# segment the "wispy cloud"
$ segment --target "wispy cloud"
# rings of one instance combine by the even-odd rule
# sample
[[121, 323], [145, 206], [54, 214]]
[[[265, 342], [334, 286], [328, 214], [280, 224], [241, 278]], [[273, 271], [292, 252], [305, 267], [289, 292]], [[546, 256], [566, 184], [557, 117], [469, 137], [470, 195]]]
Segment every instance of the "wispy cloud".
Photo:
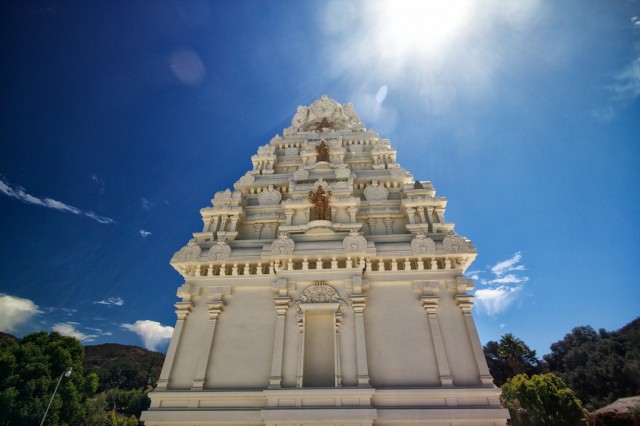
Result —
[[640, 96], [640, 57], [634, 60], [631, 64], [616, 76], [616, 83], [609, 88], [617, 95], [620, 100], [633, 100]]
[[142, 238], [146, 238], [148, 236], [152, 234], [151, 232], [141, 229], [140, 228], [139, 232]]
[[38, 306], [31, 300], [0, 293], [0, 331], [11, 333], [15, 332], [19, 326], [25, 323], [36, 314], [40, 312]]
[[104, 181], [102, 178], [95, 174], [94, 173], [91, 177], [92, 181], [99, 185], [100, 190], [100, 194], [104, 194], [105, 192], [105, 186], [106, 186]]
[[78, 208], [50, 198], [39, 198], [27, 193], [25, 189], [19, 186], [12, 186], [0, 175], [0, 193], [26, 203], [54, 209], [60, 211], [88, 217], [95, 220], [100, 223], [105, 224], [111, 224], [116, 222], [112, 219], [107, 217], [100, 216], [91, 211], [83, 210]]
[[497, 276], [497, 277], [501, 277], [505, 272], [509, 272], [515, 270], [522, 270], [525, 268], [521, 265], [517, 266], [515, 265], [520, 261], [522, 257], [520, 252], [516, 252], [512, 258], [499, 262], [492, 267], [491, 268], [491, 272]]
[[80, 324], [73, 322], [69, 322], [65, 323], [58, 323], [53, 326], [52, 330], [64, 336], [73, 337], [82, 342], [93, 342], [98, 335], [94, 334], [86, 334], [80, 331], [76, 327]]
[[104, 300], [95, 301], [92, 303], [96, 304], [100, 304], [110, 306], [120, 306], [124, 305], [124, 301], [122, 298], [118, 296], [119, 297], [110, 297]]
[[147, 210], [151, 210], [156, 204], [152, 202], [145, 198], [142, 198], [141, 200], [141, 204], [144, 209]]
[[155, 351], [160, 344], [166, 340], [170, 339], [173, 333], [173, 327], [167, 326], [163, 326], [159, 323], [155, 321], [145, 320], [139, 320], [132, 324], [121, 324], [122, 328], [132, 331], [142, 337], [145, 347], [150, 350]]
[[103, 336], [112, 336], [113, 334], [113, 333], [109, 331], [105, 331], [99, 328], [87, 327], [86, 328], [86, 329], [91, 331]]
[[467, 276], [483, 286], [475, 291], [476, 304], [481, 312], [491, 316], [496, 316], [506, 311], [517, 299], [522, 292], [524, 285], [530, 278], [522, 273], [526, 271], [526, 267], [520, 263], [522, 259], [522, 254], [518, 251], [511, 258], [498, 262], [486, 270], [476, 270], [467, 272]]

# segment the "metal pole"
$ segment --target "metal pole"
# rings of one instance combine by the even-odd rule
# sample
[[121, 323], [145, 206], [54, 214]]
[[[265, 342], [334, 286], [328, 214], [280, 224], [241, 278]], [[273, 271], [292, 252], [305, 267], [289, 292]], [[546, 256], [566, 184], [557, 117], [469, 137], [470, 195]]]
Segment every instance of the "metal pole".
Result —
[[53, 400], [61, 381], [64, 376], [69, 377], [71, 374], [71, 368], [70, 368], [66, 370], [60, 375], [60, 376], [56, 386], [53, 393], [51, 397], [48, 405], [43, 416], [40, 426], [43, 426], [45, 420]]

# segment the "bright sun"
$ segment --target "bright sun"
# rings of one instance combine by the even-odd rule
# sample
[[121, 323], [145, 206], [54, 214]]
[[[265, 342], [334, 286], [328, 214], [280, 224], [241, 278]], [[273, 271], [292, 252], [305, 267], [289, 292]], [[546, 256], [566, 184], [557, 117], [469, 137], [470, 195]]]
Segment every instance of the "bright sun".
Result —
[[376, 14], [378, 18], [376, 29], [380, 47], [390, 55], [422, 54], [430, 53], [441, 47], [445, 42], [464, 29], [463, 25], [469, 18], [471, 5], [471, 1], [467, 0], [389, 0], [379, 4], [379, 9]]

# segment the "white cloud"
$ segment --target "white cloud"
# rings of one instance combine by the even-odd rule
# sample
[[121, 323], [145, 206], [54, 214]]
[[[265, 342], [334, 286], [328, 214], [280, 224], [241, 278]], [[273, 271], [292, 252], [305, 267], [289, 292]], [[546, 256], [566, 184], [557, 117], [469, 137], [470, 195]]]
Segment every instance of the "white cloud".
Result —
[[519, 283], [526, 282], [528, 281], [528, 277], [519, 277], [515, 275], [511, 274], [502, 277], [494, 279], [493, 279], [487, 282], [487, 283], [492, 284], [515, 284]]
[[[486, 271], [471, 271], [467, 273], [467, 276], [482, 285], [485, 288], [479, 288], [475, 292], [476, 305], [479, 311], [491, 316], [496, 316], [506, 311], [517, 299], [522, 292], [525, 283], [529, 281], [529, 277], [522, 274], [526, 271], [526, 267], [520, 263], [522, 259], [522, 254], [518, 251], [511, 258], [498, 262]], [[494, 275], [488, 278], [487, 275]]]
[[142, 337], [145, 347], [150, 350], [155, 351], [158, 345], [165, 340], [170, 339], [173, 333], [173, 327], [167, 326], [162, 326], [159, 322], [148, 320], [139, 320], [132, 324], [121, 324], [121, 327], [134, 332]]
[[142, 198], [141, 201], [142, 207], [146, 210], [151, 210], [155, 205], [156, 204], [150, 201], [145, 198]]
[[97, 304], [101, 304], [109, 306], [120, 306], [124, 305], [124, 301], [121, 297], [117, 296], [119, 297], [110, 297], [105, 300], [95, 301], [92, 303]]
[[108, 224], [115, 223], [114, 219], [100, 216], [93, 212], [84, 210], [78, 208], [50, 198], [39, 198], [27, 193], [24, 188], [17, 186], [12, 186], [0, 176], [0, 193], [28, 204], [32, 204], [78, 215], [82, 215], [93, 219], [102, 224]]
[[80, 324], [77, 323], [70, 322], [66, 323], [58, 323], [53, 326], [52, 330], [64, 336], [72, 337], [82, 342], [90, 342], [94, 341], [97, 335], [89, 335], [82, 332], [76, 329], [76, 326]]
[[100, 194], [104, 194], [105, 192], [105, 183], [103, 179], [95, 174], [94, 173], [91, 177], [92, 181], [93, 181], [99, 185], [100, 189]]
[[616, 76], [618, 83], [613, 85], [611, 88], [622, 100], [631, 100], [640, 96], [640, 57], [634, 60], [629, 66]]
[[520, 252], [516, 252], [512, 258], [499, 262], [492, 267], [490, 271], [500, 278], [505, 272], [516, 270], [524, 270], [516, 268], [522, 268], [522, 266], [513, 266], [520, 261], [522, 256]]
[[11, 333], [15, 332], [18, 327], [29, 320], [34, 315], [40, 312], [37, 305], [34, 304], [33, 301], [0, 293], [0, 331]]
[[142, 238], [146, 238], [148, 236], [152, 234], [151, 232], [141, 229], [140, 228], [139, 232]]
[[522, 288], [522, 286], [515, 287], [499, 286], [499, 287], [475, 290], [475, 298], [479, 309], [490, 316], [495, 316], [507, 310], [516, 299]]

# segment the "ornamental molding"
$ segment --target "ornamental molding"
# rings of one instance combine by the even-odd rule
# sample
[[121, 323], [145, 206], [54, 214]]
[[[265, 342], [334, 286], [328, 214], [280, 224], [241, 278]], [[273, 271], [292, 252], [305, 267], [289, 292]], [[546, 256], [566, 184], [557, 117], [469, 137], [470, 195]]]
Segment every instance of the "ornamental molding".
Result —
[[231, 253], [231, 249], [226, 240], [221, 239], [209, 249], [208, 256], [209, 260], [214, 261], [222, 261], [228, 259]]
[[187, 245], [183, 247], [173, 256], [172, 261], [183, 262], [198, 261], [201, 254], [201, 249], [197, 243], [195, 239], [191, 239], [187, 244]]
[[299, 148], [292, 147], [290, 148], [286, 148], [285, 151], [285, 156], [297, 156], [299, 153]]
[[398, 177], [403, 176], [401, 177], [406, 176], [407, 172], [406, 170], [401, 167], [396, 163], [393, 164], [389, 166], [390, 174], [392, 176], [396, 176]]
[[335, 170], [335, 175], [337, 179], [342, 179], [349, 178], [351, 175], [351, 169], [347, 167], [340, 167]]
[[295, 243], [285, 232], [280, 232], [279, 237], [275, 240], [273, 242], [271, 246], [271, 251], [274, 256], [289, 255], [293, 253], [295, 247]]
[[388, 196], [388, 192], [386, 188], [382, 186], [376, 181], [374, 180], [371, 185], [367, 186], [364, 191], [365, 198], [369, 201], [382, 201], [387, 200]]
[[318, 187], [322, 186], [325, 191], [329, 191], [350, 189], [352, 186], [352, 182], [350, 178], [345, 181], [333, 181], [331, 178], [330, 181], [326, 181], [322, 178], [312, 183], [310, 182], [291, 182], [290, 191], [306, 191], [304, 192], [313, 191], [317, 191]]
[[246, 185], [250, 185], [254, 183], [255, 181], [255, 177], [251, 172], [247, 172], [246, 174], [241, 177], [240, 178], [238, 182], [240, 184]]
[[346, 308], [346, 304], [339, 296], [335, 289], [324, 281], [318, 281], [308, 287], [303, 291], [298, 300], [294, 305], [294, 306], [299, 313], [298, 315], [302, 314], [303, 310], [301, 306], [303, 304], [307, 305], [312, 304], [320, 305], [323, 304], [338, 304], [338, 308], [336, 310], [336, 313]]
[[447, 235], [443, 240], [443, 247], [446, 252], [454, 252], [452, 253], [466, 252], [468, 248], [467, 242], [461, 238], [454, 235]]
[[275, 147], [268, 144], [267, 145], [261, 146], [258, 149], [257, 155], [260, 156], [270, 156], [275, 155]]
[[279, 204], [282, 198], [282, 194], [278, 190], [274, 189], [273, 185], [269, 185], [268, 188], [259, 193], [258, 198], [258, 205], [275, 205]]
[[308, 106], [298, 106], [297, 111], [292, 120], [291, 126], [284, 131], [285, 136], [311, 130], [321, 130], [321, 126], [326, 126], [335, 129], [343, 128], [350, 129], [363, 129], [364, 126], [356, 112], [354, 111], [351, 103], [342, 105], [325, 95]]
[[345, 253], [363, 253], [366, 251], [368, 243], [365, 237], [361, 235], [355, 230], [351, 230], [350, 234], [343, 240], [343, 246]]
[[436, 245], [434, 241], [430, 238], [426, 237], [423, 232], [418, 232], [411, 242], [411, 249], [414, 255], [430, 254], [434, 254], [436, 251]]
[[309, 171], [302, 169], [298, 169], [300, 170], [296, 170], [293, 174], [293, 179], [297, 181], [300, 180], [305, 180], [309, 178]]

